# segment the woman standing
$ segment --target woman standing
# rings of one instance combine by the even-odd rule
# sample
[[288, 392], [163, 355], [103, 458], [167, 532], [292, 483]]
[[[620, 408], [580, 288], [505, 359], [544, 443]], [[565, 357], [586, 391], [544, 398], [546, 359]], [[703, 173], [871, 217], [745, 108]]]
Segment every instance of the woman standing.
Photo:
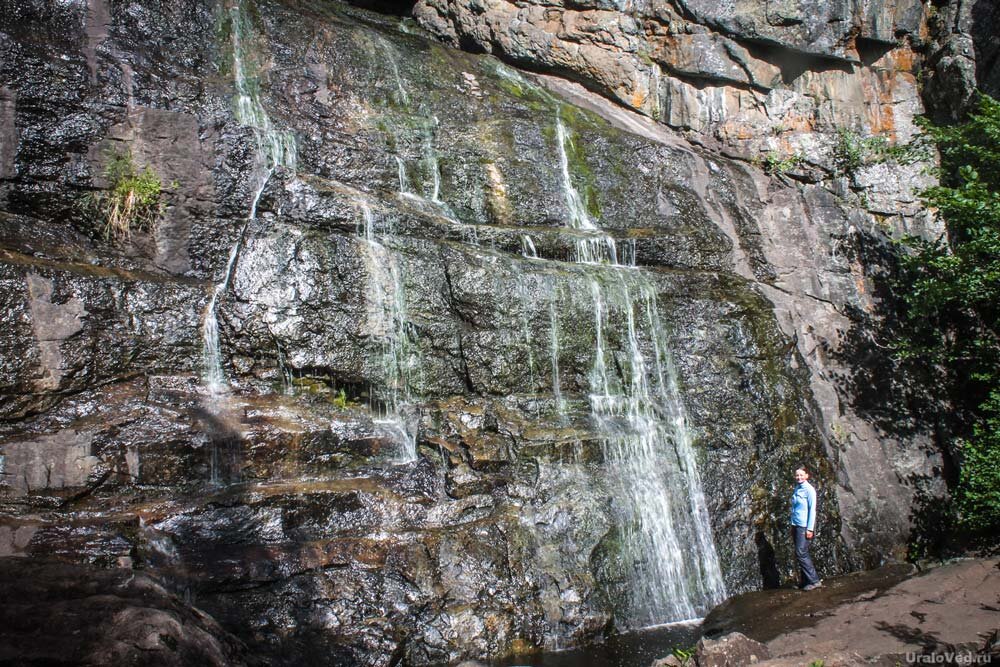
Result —
[[795, 470], [795, 477], [796, 485], [792, 494], [791, 511], [791, 526], [796, 556], [800, 571], [800, 589], [807, 591], [820, 587], [822, 583], [817, 574], [809, 553], [810, 543], [814, 536], [814, 532], [816, 516], [816, 492], [813, 486], [808, 481], [809, 475], [803, 466]]

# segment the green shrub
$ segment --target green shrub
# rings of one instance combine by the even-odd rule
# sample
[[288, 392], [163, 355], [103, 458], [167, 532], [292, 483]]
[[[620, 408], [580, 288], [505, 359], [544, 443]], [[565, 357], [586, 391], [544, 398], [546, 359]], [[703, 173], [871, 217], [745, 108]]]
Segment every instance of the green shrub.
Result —
[[865, 140], [858, 134], [845, 128], [840, 128], [838, 131], [837, 142], [834, 149], [834, 160], [838, 167], [846, 174], [853, 174], [865, 163], [866, 149]]
[[112, 154], [103, 173], [109, 184], [108, 189], [92, 196], [90, 202], [97, 214], [105, 238], [117, 243], [128, 241], [133, 230], [150, 228], [163, 212], [163, 183], [148, 165], [140, 170], [134, 162], [131, 152]]
[[796, 154], [792, 154], [784, 157], [777, 151], [771, 151], [765, 155], [763, 163], [763, 168], [768, 174], [777, 175], [782, 175], [798, 166], [802, 161], [802, 157]]
[[993, 389], [989, 398], [981, 407], [982, 415], [974, 426], [972, 436], [959, 442], [958, 447], [960, 462], [960, 477], [956, 497], [961, 526], [977, 535], [995, 534], [1000, 527], [1000, 389]]
[[834, 161], [839, 170], [845, 175], [853, 175], [863, 166], [889, 161], [899, 164], [909, 164], [929, 157], [926, 145], [919, 139], [910, 144], [891, 144], [886, 136], [878, 135], [866, 137], [846, 128], [839, 128], [837, 134], [837, 141], [834, 147]]
[[923, 123], [927, 135], [938, 145], [941, 156], [940, 185], [923, 192], [924, 203], [938, 211], [946, 223], [947, 235], [932, 241], [910, 238], [903, 241], [906, 247], [897, 288], [904, 299], [906, 333], [896, 346], [900, 358], [941, 370], [950, 381], [950, 400], [955, 413], [964, 421], [952, 442], [953, 455], [959, 466], [958, 484], [954, 491], [960, 527], [975, 539], [996, 540], [1000, 533], [1000, 329], [1000, 102], [981, 94], [976, 111], [965, 124], [943, 127]]
[[336, 407], [340, 409], [346, 409], [350, 403], [347, 397], [344, 389], [340, 389], [336, 395], [331, 395], [330, 402]]

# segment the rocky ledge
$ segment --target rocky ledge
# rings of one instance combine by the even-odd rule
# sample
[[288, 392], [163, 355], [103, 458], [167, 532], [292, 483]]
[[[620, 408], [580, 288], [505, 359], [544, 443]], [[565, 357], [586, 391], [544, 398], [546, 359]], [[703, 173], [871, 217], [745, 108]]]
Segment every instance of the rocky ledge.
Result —
[[895, 565], [827, 580], [821, 589], [807, 593], [792, 589], [753, 592], [731, 598], [711, 612], [703, 624], [705, 635], [694, 657], [698, 666], [751, 664], [750, 654], [756, 654], [762, 667], [795, 667], [818, 664], [827, 667], [862, 665], [939, 664], [997, 664], [1000, 660], [1000, 561], [993, 559], [968, 559], [917, 571], [913, 566]]

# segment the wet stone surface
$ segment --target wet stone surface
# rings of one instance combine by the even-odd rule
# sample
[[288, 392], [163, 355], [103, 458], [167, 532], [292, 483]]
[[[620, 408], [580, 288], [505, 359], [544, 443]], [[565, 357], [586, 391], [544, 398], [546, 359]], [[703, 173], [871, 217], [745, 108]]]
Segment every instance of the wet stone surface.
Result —
[[[897, 545], [911, 493], [905, 485], [889, 487], [872, 511], [845, 513], [901, 458], [870, 459], [831, 445], [828, 417], [841, 409], [830, 383], [838, 369], [817, 351], [848, 324], [838, 314], [870, 305], [853, 261], [860, 245], [883, 236], [827, 190], [784, 186], [756, 169], [701, 150], [662, 128], [622, 130], [620, 112], [594, 103], [594, 112], [492, 58], [454, 51], [415, 33], [411, 23], [323, 2], [58, 3], [36, 0], [0, 12], [0, 339], [0, 553], [33, 562], [44, 555], [89, 568], [134, 568], [213, 617], [221, 628], [271, 664], [420, 665], [576, 646], [643, 625], [702, 615], [725, 595], [760, 587], [764, 573], [788, 574], [791, 553], [784, 532], [789, 474], [804, 459], [814, 466], [825, 530], [813, 556], [829, 574], [882, 558]], [[164, 211], [157, 223], [117, 245], [104, 237], [88, 197], [109, 187], [105, 168], [115, 155], [127, 155], [164, 181]], [[874, 540], [848, 539], [859, 516], [886, 530]]]

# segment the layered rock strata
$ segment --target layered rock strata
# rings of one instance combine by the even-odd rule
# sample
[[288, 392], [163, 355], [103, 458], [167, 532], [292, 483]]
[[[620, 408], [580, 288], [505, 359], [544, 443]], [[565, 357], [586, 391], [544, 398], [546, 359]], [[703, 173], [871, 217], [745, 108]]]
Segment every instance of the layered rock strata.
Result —
[[[426, 664], [576, 644], [634, 625], [702, 613], [724, 593], [751, 589], [791, 568], [785, 525], [788, 475], [802, 460], [814, 466], [822, 500], [817, 560], [827, 573], [879, 561], [905, 543], [914, 476], [928, 475], [936, 460], [916, 447], [902, 448], [848, 408], [837, 376], [860, 362], [833, 354], [854, 313], [873, 308], [868, 262], [885, 238], [876, 221], [821, 185], [792, 186], [563, 81], [532, 78], [488, 57], [444, 48], [407, 22], [320, 2], [59, 3], [37, 0], [0, 5], [0, 293], [4, 306], [0, 450], [5, 491], [0, 528], [2, 554], [146, 570], [275, 663]], [[93, 197], [112, 185], [106, 166], [120, 157], [152, 170], [164, 185], [165, 208], [154, 226], [117, 245], [102, 235]], [[677, 570], [661, 583], [648, 556], [669, 534], [677, 546], [660, 555]], [[654, 517], [638, 500], [662, 496], [674, 503]], [[216, 339], [221, 383], [207, 382], [209, 359]], [[832, 40], [826, 56], [849, 58]], [[710, 576], [712, 546], [721, 580]]]

